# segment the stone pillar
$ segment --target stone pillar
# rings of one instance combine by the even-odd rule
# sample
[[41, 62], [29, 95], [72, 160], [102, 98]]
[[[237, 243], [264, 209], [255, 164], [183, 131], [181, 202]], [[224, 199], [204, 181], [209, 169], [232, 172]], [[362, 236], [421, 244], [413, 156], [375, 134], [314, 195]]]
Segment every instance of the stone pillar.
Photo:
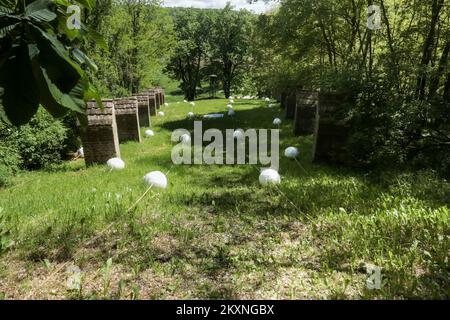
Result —
[[140, 130], [139, 126], [138, 107], [138, 102], [137, 98], [134, 97], [130, 98], [123, 98], [114, 100], [115, 110], [117, 125], [119, 140], [120, 144], [129, 141], [134, 141], [141, 142]]
[[286, 95], [285, 104], [285, 118], [288, 119], [293, 119], [295, 118], [296, 102], [296, 94], [295, 90], [289, 90]]
[[316, 91], [300, 90], [296, 90], [296, 104], [294, 118], [294, 135], [298, 136], [309, 135], [314, 134], [315, 123], [317, 110], [319, 102], [319, 93]]
[[165, 104], [166, 100], [165, 102], [165, 90], [161, 88], [161, 94], [162, 100], [162, 104]]
[[160, 95], [158, 89], [150, 89], [146, 91], [150, 94], [153, 94], [155, 97], [155, 104], [156, 110], [160, 109], [161, 104]]
[[286, 108], [287, 96], [287, 92], [288, 91], [284, 90], [281, 92], [280, 103], [280, 107], [281, 109], [285, 109]]
[[155, 90], [158, 102], [158, 108], [157, 106], [158, 110], [163, 104], [163, 97], [161, 88], [157, 87]]
[[150, 127], [151, 125], [150, 109], [149, 102], [149, 96], [147, 95], [137, 95], [133, 96], [136, 97], [138, 101], [138, 107], [139, 123], [140, 127]]
[[345, 164], [348, 160], [348, 154], [346, 150], [347, 141], [349, 136], [350, 128], [349, 124], [344, 119], [340, 119], [339, 112], [342, 108], [344, 100], [344, 97], [340, 95], [332, 93], [319, 93], [319, 106], [317, 109], [316, 119], [314, 133], [313, 156], [313, 161], [318, 162], [327, 162]]
[[148, 93], [149, 97], [150, 115], [152, 116], [156, 116], [157, 105], [157, 101], [156, 97], [154, 93]]
[[115, 110], [113, 100], [102, 100], [102, 102], [104, 109], [102, 110], [98, 107], [95, 101], [89, 101], [87, 104], [87, 116], [88, 124], [86, 128], [82, 128], [81, 133], [81, 138], [84, 151], [84, 157], [86, 165], [89, 166], [95, 164], [104, 164], [110, 159], [116, 157], [120, 157], [119, 141], [116, 121], [115, 116]]

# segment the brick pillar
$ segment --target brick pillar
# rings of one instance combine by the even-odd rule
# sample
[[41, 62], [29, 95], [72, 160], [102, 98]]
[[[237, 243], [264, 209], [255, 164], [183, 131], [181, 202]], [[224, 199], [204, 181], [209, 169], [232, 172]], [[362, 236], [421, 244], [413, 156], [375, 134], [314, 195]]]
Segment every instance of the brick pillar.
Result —
[[117, 125], [119, 140], [120, 144], [129, 141], [134, 141], [141, 142], [140, 130], [139, 126], [138, 107], [138, 101], [135, 97], [133, 98], [123, 98], [114, 100], [115, 110]]
[[155, 97], [155, 105], [157, 110], [160, 109], [161, 103], [160, 97], [158, 89], [152, 89], [148, 90], [149, 93], [153, 93]]
[[284, 89], [281, 93], [280, 102], [280, 107], [281, 109], [285, 109], [286, 108], [287, 96], [288, 92], [285, 90]]
[[113, 100], [102, 100], [102, 102], [104, 109], [102, 110], [98, 107], [95, 101], [89, 101], [87, 104], [87, 112], [88, 124], [86, 128], [82, 128], [81, 133], [81, 139], [83, 144], [85, 164], [88, 166], [95, 164], [104, 164], [110, 159], [116, 157], [120, 157], [119, 141], [115, 115], [115, 110]]
[[296, 94], [295, 90], [289, 90], [286, 96], [285, 105], [285, 118], [288, 119], [293, 119], [295, 118], [296, 102]]
[[156, 97], [154, 93], [149, 93], [149, 98], [150, 112], [151, 116], [156, 116], [157, 104]]
[[161, 88], [156, 88], [155, 91], [156, 91], [156, 95], [158, 100], [158, 110], [163, 104], [163, 99], [162, 92]]
[[140, 127], [150, 127], [151, 125], [150, 109], [149, 102], [149, 96], [147, 95], [137, 95], [133, 96], [136, 97], [138, 101], [138, 107], [139, 123]]
[[344, 97], [341, 95], [330, 93], [319, 93], [319, 105], [316, 119], [316, 123], [314, 133], [313, 156], [313, 161], [320, 162], [328, 162], [345, 164], [348, 160], [348, 155], [346, 148], [350, 127], [344, 119], [339, 119], [339, 112], [343, 105]]
[[316, 119], [316, 115], [319, 102], [319, 95], [317, 91], [297, 90], [296, 93], [296, 103], [294, 119], [294, 135], [300, 136], [306, 135], [310, 135], [314, 133], [315, 123]]

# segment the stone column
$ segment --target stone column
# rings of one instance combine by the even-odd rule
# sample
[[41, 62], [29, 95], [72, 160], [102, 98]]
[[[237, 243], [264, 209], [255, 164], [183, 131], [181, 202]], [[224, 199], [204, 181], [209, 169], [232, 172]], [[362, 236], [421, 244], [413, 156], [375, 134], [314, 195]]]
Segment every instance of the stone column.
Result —
[[162, 92], [160, 88], [156, 88], [155, 90], [158, 102], [157, 107], [157, 109], [161, 109], [160, 108], [163, 104], [163, 99]]
[[147, 95], [137, 95], [133, 96], [136, 97], [138, 101], [138, 107], [139, 123], [140, 127], [150, 127], [151, 125], [150, 109], [149, 102], [149, 96]]
[[289, 90], [286, 96], [285, 105], [285, 118], [288, 119], [293, 119], [295, 118], [296, 102], [296, 91], [294, 90]]
[[113, 100], [108, 100], [102, 100], [103, 110], [100, 109], [95, 101], [89, 101], [87, 104], [87, 116], [88, 124], [86, 128], [82, 128], [81, 133], [81, 138], [84, 151], [84, 157], [86, 165], [89, 166], [95, 164], [104, 164], [110, 159], [116, 157], [120, 157], [119, 141], [116, 121], [115, 116], [115, 110]]
[[317, 109], [317, 113], [314, 133], [313, 156], [313, 160], [317, 162], [325, 162], [345, 164], [348, 162], [348, 154], [346, 148], [350, 127], [346, 120], [339, 114], [343, 107], [344, 97], [341, 95], [333, 93], [319, 93], [319, 106]]
[[315, 123], [317, 110], [319, 102], [319, 95], [317, 91], [301, 90], [296, 90], [296, 104], [294, 118], [294, 135], [301, 136], [314, 134]]
[[147, 93], [152, 94], [155, 96], [155, 104], [156, 110], [160, 109], [161, 104], [160, 95], [158, 89], [154, 89], [156, 88], [147, 90]]
[[131, 98], [127, 98], [115, 99], [114, 101], [116, 117], [118, 133], [119, 138], [119, 142], [122, 143], [129, 141], [134, 141], [141, 142], [141, 141], [138, 112], [138, 102], [137, 98], [133, 97]]

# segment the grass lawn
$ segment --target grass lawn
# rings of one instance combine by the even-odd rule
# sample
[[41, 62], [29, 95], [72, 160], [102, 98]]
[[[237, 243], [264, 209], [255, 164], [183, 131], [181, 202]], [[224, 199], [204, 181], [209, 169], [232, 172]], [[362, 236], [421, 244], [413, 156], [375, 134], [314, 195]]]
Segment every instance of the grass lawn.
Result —
[[[193, 129], [193, 121], [185, 118], [191, 106], [169, 96], [170, 107], [161, 107], [166, 116], [151, 119], [155, 136], [138, 143], [121, 144], [121, 153], [127, 167], [124, 171], [110, 172], [103, 166], [85, 168], [83, 160], [69, 162], [45, 171], [25, 172], [17, 176], [12, 187], [0, 190], [0, 298], [164, 299], [231, 298], [239, 299], [408, 298], [449, 298], [450, 184], [429, 172], [389, 172], [363, 173], [348, 169], [310, 163], [311, 137], [301, 138], [293, 137], [291, 124], [284, 120], [281, 135], [281, 152], [290, 145], [301, 148], [300, 161], [303, 171], [294, 160], [280, 159], [281, 189], [261, 188], [258, 182], [258, 166], [172, 166], [170, 133], [177, 128]], [[229, 119], [204, 121], [204, 128], [271, 128], [274, 116], [283, 116], [278, 108], [268, 109], [263, 101], [236, 100], [236, 122]], [[143, 175], [154, 170], [167, 172], [169, 188], [163, 191], [152, 190], [134, 210], [127, 210], [145, 190]], [[225, 111], [227, 100], [199, 100], [193, 110], [197, 114]], [[381, 267], [382, 285], [381, 290], [368, 290], [366, 268], [370, 264]], [[69, 285], [77, 267], [81, 271], [80, 288]]]

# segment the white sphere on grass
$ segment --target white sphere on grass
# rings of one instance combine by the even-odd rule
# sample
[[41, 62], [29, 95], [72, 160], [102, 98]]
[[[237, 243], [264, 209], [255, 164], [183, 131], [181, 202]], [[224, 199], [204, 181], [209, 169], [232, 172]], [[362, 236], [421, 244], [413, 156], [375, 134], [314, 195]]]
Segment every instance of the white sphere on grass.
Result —
[[169, 106], [169, 104], [168, 103], [164, 103], [165, 106]]
[[276, 126], [280, 126], [282, 123], [281, 119], [277, 118], [275, 118], [273, 122], [274, 125]]
[[144, 181], [148, 186], [152, 186], [156, 188], [164, 189], [167, 188], [167, 182], [168, 184], [167, 178], [164, 173], [163, 173], [159, 171], [154, 171], [149, 173], [144, 176]]
[[187, 116], [189, 119], [193, 119], [195, 116], [193, 112], [188, 112]]
[[195, 106], [195, 102], [191, 102], [189, 103], [193, 106]]
[[123, 160], [119, 158], [112, 158], [107, 161], [107, 166], [112, 170], [122, 170], [125, 168], [125, 164]]
[[158, 113], [159, 116], [163, 116], [166, 114], [164, 112], [160, 111]]
[[261, 185], [266, 186], [271, 184], [272, 185], [279, 185], [281, 182], [281, 178], [279, 174], [276, 170], [272, 169], [263, 169], [259, 177], [259, 181]]
[[285, 149], [285, 157], [289, 158], [290, 159], [294, 159], [298, 157], [300, 153], [299, 149], [295, 147], [289, 147]]
[[149, 130], [151, 129], [145, 131], [145, 135], [146, 137], [150, 137], [154, 136], [154, 134], [153, 130]]

